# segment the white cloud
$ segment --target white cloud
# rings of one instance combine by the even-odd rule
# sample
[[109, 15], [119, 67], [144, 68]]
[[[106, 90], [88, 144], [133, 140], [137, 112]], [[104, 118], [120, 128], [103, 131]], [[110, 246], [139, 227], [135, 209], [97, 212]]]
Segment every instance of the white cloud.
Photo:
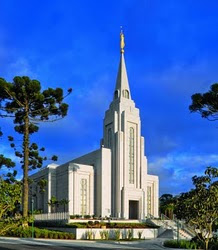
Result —
[[149, 166], [149, 171], [150, 173], [158, 175], [160, 179], [160, 193], [172, 193], [176, 194], [178, 193], [187, 191], [191, 186], [191, 178], [195, 175], [203, 175], [204, 171], [207, 166], [216, 166], [218, 163], [218, 154], [209, 154], [201, 155], [188, 153], [170, 153], [165, 157], [155, 157], [150, 161]]
[[11, 79], [15, 76], [29, 76], [31, 78], [36, 78], [36, 74], [32, 71], [31, 66], [26, 58], [20, 57], [15, 60], [17, 61], [14, 61], [8, 65], [7, 72], [6, 77], [7, 75], [7, 78]]

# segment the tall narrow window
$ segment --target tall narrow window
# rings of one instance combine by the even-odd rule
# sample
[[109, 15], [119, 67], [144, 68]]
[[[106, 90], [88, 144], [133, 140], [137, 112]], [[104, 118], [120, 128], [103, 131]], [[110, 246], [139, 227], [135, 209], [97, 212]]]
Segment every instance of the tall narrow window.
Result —
[[147, 211], [148, 215], [151, 215], [152, 213], [152, 209], [151, 204], [152, 206], [151, 199], [151, 186], [147, 186]]
[[81, 188], [80, 186], [81, 198], [81, 215], [83, 216], [87, 214], [87, 179], [81, 179], [80, 184]]
[[128, 99], [129, 99], [129, 91], [127, 90], [123, 90], [122, 94], [123, 92], [123, 97], [124, 97]]
[[134, 128], [131, 127], [129, 133], [129, 182], [130, 184], [134, 184]]
[[108, 131], [108, 147], [111, 148], [112, 144], [112, 135], [111, 128], [109, 128]]

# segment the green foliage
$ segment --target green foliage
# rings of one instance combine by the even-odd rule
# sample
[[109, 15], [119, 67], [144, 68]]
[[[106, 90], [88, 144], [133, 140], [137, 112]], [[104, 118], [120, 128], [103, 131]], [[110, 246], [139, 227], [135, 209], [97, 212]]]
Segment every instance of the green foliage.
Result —
[[174, 212], [177, 199], [177, 197], [173, 197], [173, 195], [169, 194], [164, 194], [159, 198], [160, 206], [160, 212], [171, 219], [173, 219], [173, 216]]
[[[68, 93], [65, 97], [61, 88], [52, 89], [52, 88], [42, 91], [40, 82], [36, 80], [32, 80], [26, 76], [20, 77], [16, 76], [11, 83], [6, 81], [2, 78], [0, 78], [0, 117], [5, 118], [13, 118], [14, 128], [16, 132], [22, 135], [22, 150], [18, 151], [12, 136], [8, 138], [11, 143], [11, 147], [13, 148], [16, 156], [21, 159], [20, 162], [23, 169], [23, 216], [27, 218], [28, 212], [28, 171], [42, 167], [43, 161], [48, 158], [40, 156], [38, 145], [30, 142], [30, 135], [39, 131], [39, 122], [52, 122], [67, 116], [68, 105], [63, 102], [64, 98], [72, 92], [72, 88], [68, 90]], [[0, 159], [3, 165], [10, 166], [14, 164], [7, 159], [5, 160], [1, 154]], [[53, 156], [51, 160], [57, 160], [57, 156]], [[40, 151], [44, 151], [43, 147]]]
[[87, 238], [88, 240], [92, 240], [93, 238], [93, 232], [90, 230], [89, 229], [86, 233]]
[[186, 193], [180, 194], [182, 195], [178, 198], [177, 209], [177, 217], [180, 219], [185, 219], [187, 223], [197, 229], [198, 234], [197, 235], [200, 240], [205, 243], [205, 248], [208, 249], [208, 244], [211, 239], [212, 231], [213, 227], [217, 220], [218, 216], [218, 183], [217, 179], [218, 175], [218, 168], [208, 167], [205, 172], [205, 175], [200, 177], [194, 176], [192, 179], [195, 188], [190, 191]]
[[[63, 232], [55, 231], [44, 229], [40, 229], [35, 227], [34, 230], [34, 237], [37, 238], [48, 238], [53, 239], [51, 238], [58, 239], [75, 239], [75, 235], [71, 233], [67, 233]], [[8, 232], [7, 236], [19, 237], [23, 238], [27, 238], [32, 237], [32, 228], [30, 227], [24, 228], [21, 226], [20, 226], [13, 229]]]
[[197, 245], [197, 243], [191, 241], [183, 240], [178, 240], [180, 241], [174, 240], [168, 240], [164, 242], [164, 247], [175, 248], [191, 249], [200, 249], [200, 246]]
[[119, 241], [120, 239], [121, 234], [120, 230], [115, 230], [114, 232], [115, 236], [115, 240]]
[[64, 210], [65, 213], [66, 210], [66, 204], [67, 206], [70, 201], [67, 199], [63, 199], [59, 201], [59, 204], [63, 206]]
[[90, 219], [92, 217], [89, 215], [84, 215], [85, 220], [86, 219]]
[[207, 92], [203, 94], [197, 93], [193, 95], [192, 96], [192, 103], [189, 107], [189, 110], [192, 112], [196, 112], [200, 113], [202, 118], [205, 118], [212, 121], [218, 120], [218, 83], [214, 83], [216, 84], [211, 85], [210, 90]]
[[17, 216], [13, 218], [9, 217], [5, 218], [0, 221], [0, 236], [4, 236], [8, 234], [11, 230], [15, 229], [21, 225], [22, 225], [23, 221], [19, 216]]
[[141, 239], [142, 237], [142, 235], [143, 231], [138, 231], [137, 235], [138, 233], [138, 238]]
[[9, 214], [7, 213], [12, 213], [17, 206], [21, 203], [21, 189], [22, 191], [21, 183], [19, 182], [11, 183], [1, 178], [0, 179], [0, 218], [1, 220], [3, 216], [7, 216]]
[[133, 234], [132, 230], [128, 230], [127, 233], [127, 239], [129, 240], [133, 240]]
[[107, 240], [109, 240], [109, 231], [105, 230], [103, 230], [104, 239]]
[[98, 232], [100, 233], [100, 236], [101, 240], [104, 240], [104, 232], [102, 231]]
[[146, 223], [108, 223], [106, 224], [107, 228], [152, 228], [150, 227], [154, 228], [156, 227], [149, 225]]
[[108, 223], [96, 221], [89, 221], [86, 223], [87, 222], [83, 222], [71, 223], [67, 224], [67, 227], [78, 228], [100, 228], [102, 226], [106, 226], [106, 228], [131, 228], [159, 228], [152, 225], [148, 225], [147, 223]]

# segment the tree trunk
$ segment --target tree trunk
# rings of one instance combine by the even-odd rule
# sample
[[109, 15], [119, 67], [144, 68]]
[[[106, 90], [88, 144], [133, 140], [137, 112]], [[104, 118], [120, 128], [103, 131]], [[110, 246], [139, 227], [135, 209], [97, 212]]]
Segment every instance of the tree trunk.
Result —
[[209, 241], [207, 239], [205, 242], [205, 250], [208, 250], [208, 245]]
[[29, 159], [29, 124], [28, 111], [28, 107], [26, 104], [25, 108], [25, 112], [24, 125], [24, 135], [23, 150], [24, 158], [23, 177], [23, 216], [25, 219], [28, 215], [28, 177]]

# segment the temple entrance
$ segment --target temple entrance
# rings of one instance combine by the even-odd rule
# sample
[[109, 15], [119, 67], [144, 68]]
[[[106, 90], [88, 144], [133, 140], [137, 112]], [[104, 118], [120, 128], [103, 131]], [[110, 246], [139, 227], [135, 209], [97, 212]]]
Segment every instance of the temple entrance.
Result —
[[139, 215], [138, 217], [139, 209], [139, 201], [131, 200], [129, 200], [129, 219], [138, 219]]

